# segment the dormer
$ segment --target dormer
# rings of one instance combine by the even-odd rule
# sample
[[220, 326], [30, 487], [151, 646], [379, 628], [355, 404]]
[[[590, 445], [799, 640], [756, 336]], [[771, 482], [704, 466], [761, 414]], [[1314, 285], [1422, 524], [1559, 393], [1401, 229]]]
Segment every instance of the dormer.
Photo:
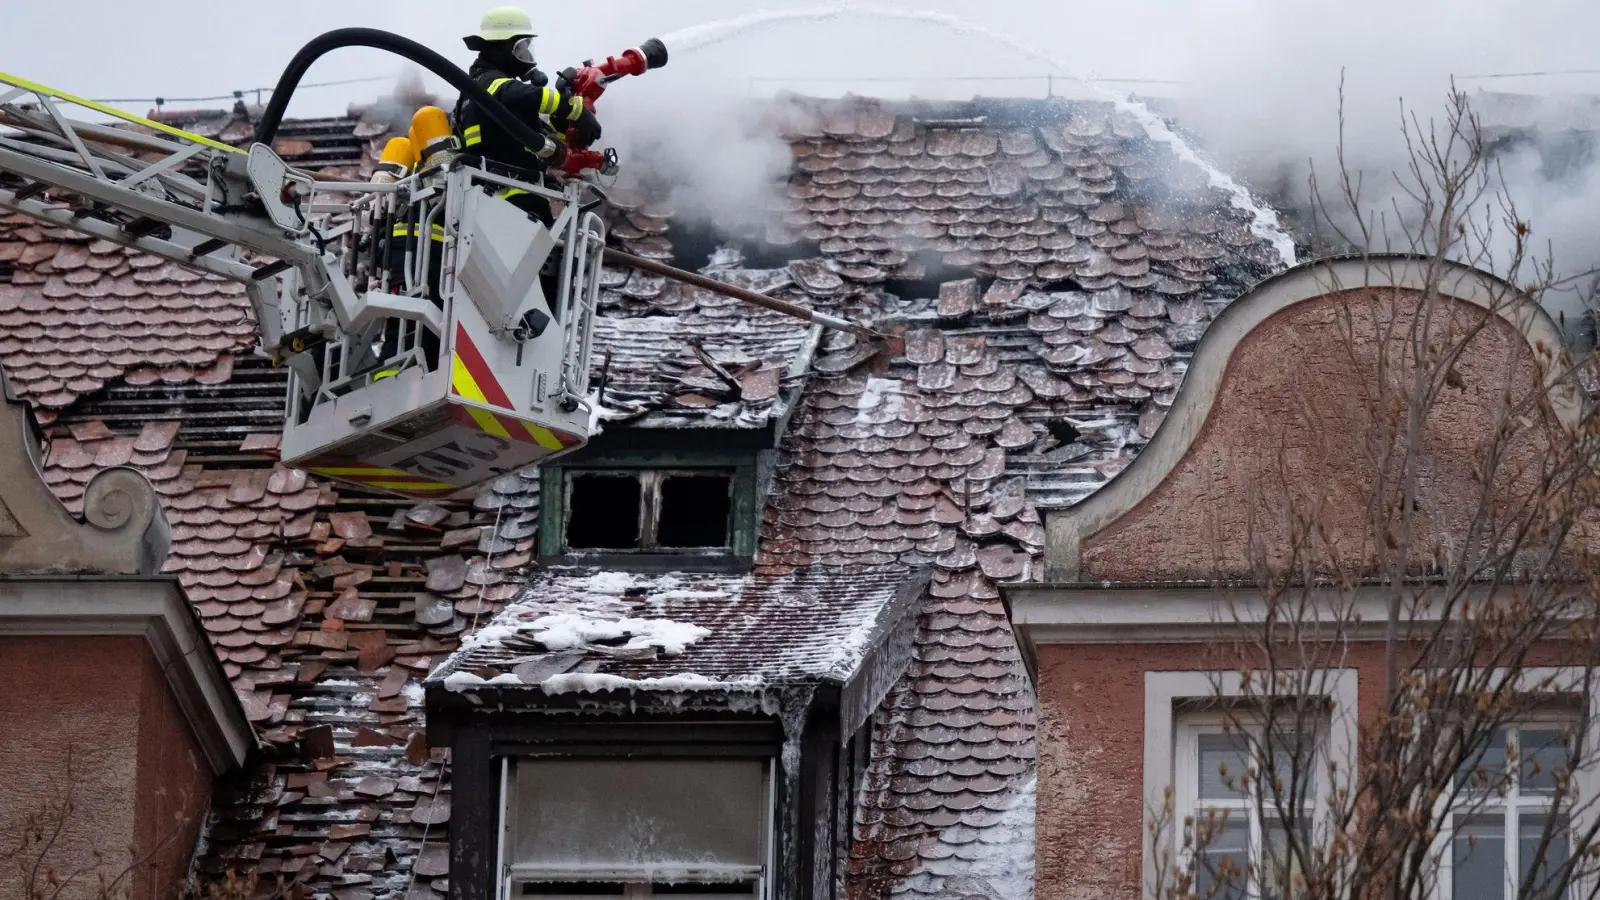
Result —
[[[597, 382], [602, 398], [601, 429], [583, 450], [540, 467], [540, 562], [634, 570], [741, 571], [751, 566], [764, 494], [777, 460], [777, 448], [823, 335], [803, 322], [699, 292], [656, 286], [651, 310], [673, 310], [677, 315], [601, 316], [596, 321], [596, 346], [604, 349]], [[787, 283], [786, 270], [750, 270], [718, 269], [717, 278], [759, 289]]]

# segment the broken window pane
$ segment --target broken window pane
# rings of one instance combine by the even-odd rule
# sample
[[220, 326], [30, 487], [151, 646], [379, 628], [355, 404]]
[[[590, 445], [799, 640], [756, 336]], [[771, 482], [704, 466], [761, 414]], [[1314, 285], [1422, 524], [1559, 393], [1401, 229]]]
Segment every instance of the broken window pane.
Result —
[[731, 509], [731, 477], [725, 474], [703, 475], [681, 475], [669, 474], [662, 477], [656, 543], [663, 548], [719, 548], [729, 546], [729, 516]]
[[584, 761], [580, 760], [518, 760], [511, 806], [513, 866], [523, 868], [631, 870], [670, 867], [692, 878], [692, 871], [699, 867], [760, 866], [764, 860], [767, 816], [764, 763], [752, 760]]
[[570, 549], [638, 549], [641, 544], [641, 482], [637, 476], [622, 474], [574, 474], [570, 476], [567, 516], [566, 543]]

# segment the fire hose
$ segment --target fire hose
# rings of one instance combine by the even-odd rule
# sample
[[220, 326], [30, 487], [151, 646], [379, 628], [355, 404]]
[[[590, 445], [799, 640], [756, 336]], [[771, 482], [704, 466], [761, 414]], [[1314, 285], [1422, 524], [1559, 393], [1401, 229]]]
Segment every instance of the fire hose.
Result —
[[[549, 138], [522, 121], [456, 65], [429, 48], [402, 36], [371, 28], [345, 28], [326, 32], [302, 46], [282, 73], [256, 130], [255, 141], [271, 146], [293, 94], [311, 64], [335, 49], [360, 46], [386, 50], [423, 66], [463, 93], [482, 113], [527, 147], [542, 146]], [[866, 326], [607, 247], [605, 260], [651, 273], [829, 328], [848, 332], [880, 346], [891, 356], [904, 355], [902, 344]], [[651, 39], [597, 65], [588, 63], [560, 74], [565, 86], [592, 107], [610, 82], [666, 66], [669, 52], [660, 40]], [[570, 176], [589, 168], [600, 168], [606, 158], [586, 147], [574, 147], [564, 168]]]

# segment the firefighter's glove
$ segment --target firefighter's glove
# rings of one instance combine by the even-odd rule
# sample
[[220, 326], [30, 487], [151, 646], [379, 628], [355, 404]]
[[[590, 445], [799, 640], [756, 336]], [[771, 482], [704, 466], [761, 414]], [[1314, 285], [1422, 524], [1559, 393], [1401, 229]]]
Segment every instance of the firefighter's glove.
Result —
[[593, 112], [584, 108], [572, 123], [573, 136], [576, 140], [576, 146], [583, 147], [590, 147], [599, 141], [602, 135], [602, 128]]

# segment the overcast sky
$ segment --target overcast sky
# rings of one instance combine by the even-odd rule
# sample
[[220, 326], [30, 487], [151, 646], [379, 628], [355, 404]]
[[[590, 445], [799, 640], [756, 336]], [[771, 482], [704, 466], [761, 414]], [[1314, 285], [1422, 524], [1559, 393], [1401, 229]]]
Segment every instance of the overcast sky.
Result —
[[[1193, 79], [1226, 70], [1250, 72], [1278, 65], [1314, 69], [1312, 84], [1327, 85], [1341, 65], [1382, 66], [1385, 53], [1417, 56], [1409, 65], [1436, 76], [1600, 67], [1592, 52], [1596, 4], [1570, 0], [1346, 0], [1123, 0], [1113, 3], [1060, 0], [917, 0], [877, 0], [880, 6], [927, 9], [961, 15], [1059, 54], [1078, 70], [1111, 78]], [[421, 41], [464, 64], [470, 57], [459, 41], [490, 3], [455, 0], [278, 0], [248, 4], [193, 0], [2, 0], [5, 22], [0, 34], [0, 69], [94, 98], [191, 97], [271, 85], [296, 48], [323, 30], [355, 25], [385, 28]], [[938, 27], [864, 21], [854, 25], [793, 25], [708, 49], [686, 75], [746, 91], [754, 77], [860, 79], [891, 75], [934, 76], [1043, 75], [1049, 68], [980, 38], [956, 36]], [[809, 7], [815, 3], [739, 2], [735, 0], [609, 0], [587, 4], [535, 2], [526, 2], [539, 30], [541, 63], [557, 68], [684, 27], [762, 9]], [[889, 84], [797, 81], [789, 85], [827, 94], [853, 87], [860, 93], [1043, 93], [1043, 82]], [[322, 60], [307, 77], [312, 82], [397, 74], [401, 63], [378, 51], [344, 50]], [[384, 87], [380, 84], [318, 89], [298, 94], [291, 114], [315, 115], [341, 111], [349, 101], [368, 99]], [[1600, 89], [1600, 76], [1495, 80], [1500, 87]], [[123, 105], [142, 113], [150, 104], [132, 101]], [[1297, 45], [1318, 46], [1314, 61]]]

